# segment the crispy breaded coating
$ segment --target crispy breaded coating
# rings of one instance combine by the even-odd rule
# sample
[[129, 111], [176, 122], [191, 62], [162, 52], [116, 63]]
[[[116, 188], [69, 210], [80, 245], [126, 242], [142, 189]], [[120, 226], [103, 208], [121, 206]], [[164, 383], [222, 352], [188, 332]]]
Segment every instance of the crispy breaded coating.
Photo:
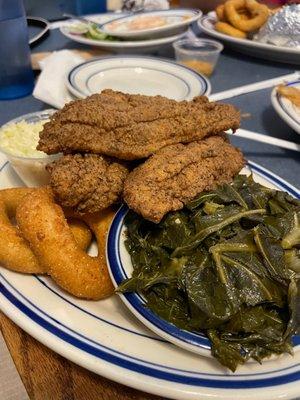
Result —
[[112, 204], [118, 201], [123, 189], [124, 180], [128, 174], [128, 170], [126, 166], [120, 163], [99, 155], [89, 154], [83, 155], [79, 154], [67, 155], [47, 166], [50, 176], [50, 183], [56, 198], [61, 205], [67, 207], [72, 207], [74, 211], [83, 214], [96, 212], [106, 208]]
[[244, 159], [241, 151], [231, 145], [223, 135], [209, 137], [197, 142], [193, 142], [186, 145], [180, 144], [167, 146], [160, 150], [145, 162], [133, 170], [128, 176], [125, 181], [123, 196], [125, 201], [131, 209], [140, 214], [145, 218], [156, 223], [160, 222], [164, 215], [170, 211], [175, 211], [180, 209], [202, 191], [214, 189], [216, 185], [231, 182], [232, 178], [240, 171], [244, 164]]
[[235, 130], [239, 127], [240, 119], [240, 114], [234, 106], [228, 104], [210, 103], [205, 96], [196, 97], [194, 100], [178, 102], [161, 96], [130, 95], [105, 89], [101, 94], [96, 94], [82, 100], [78, 100], [70, 103], [52, 116], [50, 122], [46, 123], [41, 134], [37, 149], [50, 154], [58, 153], [87, 152], [112, 156], [120, 159], [129, 160], [146, 158], [164, 146], [181, 142], [186, 143], [200, 139], [206, 136], [230, 129]]

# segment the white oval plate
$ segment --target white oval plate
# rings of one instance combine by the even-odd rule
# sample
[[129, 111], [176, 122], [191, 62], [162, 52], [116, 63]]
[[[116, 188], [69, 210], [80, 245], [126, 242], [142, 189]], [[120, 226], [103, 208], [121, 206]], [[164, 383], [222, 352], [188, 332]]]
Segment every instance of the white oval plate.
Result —
[[[78, 24], [78, 21], [74, 20], [70, 20], [66, 25], [60, 28], [61, 33], [68, 38], [73, 41], [87, 45], [92, 46], [99, 47], [110, 52], [117, 53], [151, 53], [159, 50], [161, 47], [166, 46], [183, 37], [186, 33], [186, 32], [162, 38], [151, 39], [147, 40], [136, 40], [124, 41], [118, 40], [114, 41], [89, 39], [81, 35], [74, 34], [69, 32], [68, 26], [71, 26], [73, 24]], [[103, 14], [91, 15], [87, 16], [88, 19], [98, 23], [102, 23], [113, 18], [117, 18], [121, 15], [113, 13], [114, 14]]]
[[164, 18], [168, 20], [166, 25], [158, 27], [145, 29], [133, 30], [126, 29], [117, 31], [112, 28], [111, 20], [101, 25], [101, 30], [110, 35], [127, 39], [150, 38], [174, 35], [181, 32], [187, 28], [192, 23], [198, 20], [202, 15], [202, 11], [195, 9], [175, 8], [175, 9], [151, 11], [140, 13], [137, 15], [122, 16], [114, 20], [113, 24], [124, 24], [136, 21], [142, 18], [150, 17], [159, 18]]
[[[275, 110], [282, 119], [293, 129], [300, 134], [300, 108], [297, 112], [295, 104], [294, 106], [291, 101], [284, 97], [278, 94], [276, 88], [274, 88], [271, 94], [271, 101], [273, 106]], [[287, 86], [294, 86], [300, 89], [300, 80], [293, 82], [288, 84]]]
[[210, 83], [205, 77], [190, 69], [184, 66], [168, 60], [156, 58], [137, 56], [111, 56], [91, 60], [78, 65], [71, 70], [67, 78], [67, 86], [70, 92], [80, 99], [95, 93], [99, 93], [104, 89], [111, 89], [132, 94], [142, 94], [151, 96], [160, 95], [179, 101], [184, 100], [190, 100], [196, 96], [210, 94]]
[[252, 40], [236, 38], [219, 32], [215, 30], [214, 25], [217, 20], [213, 13], [211, 15], [205, 16], [198, 22], [198, 24], [201, 30], [208, 35], [222, 41], [232, 48], [248, 55], [250, 55], [268, 60], [272, 60], [300, 65], [300, 49], [290, 48], [257, 42]]
[[[19, 326], [38, 340], [56, 352], [79, 365], [105, 377], [135, 388], [167, 398], [182, 400], [231, 400], [235, 398], [241, 400], [277, 400], [281, 398], [287, 400], [294, 399], [299, 396], [300, 366], [300, 352], [296, 352], [294, 357], [285, 356], [259, 364], [255, 363], [248, 363], [240, 368], [234, 375], [221, 367], [215, 360], [188, 352], [161, 339], [150, 331], [129, 312], [117, 295], [103, 301], [88, 301], [80, 300], [68, 295], [55, 285], [48, 277], [28, 276], [12, 272], [0, 267], [0, 309]], [[250, 163], [256, 179], [267, 185], [288, 191], [295, 196], [300, 196], [300, 192], [292, 186], [267, 170]], [[22, 185], [1, 154], [0, 157], [0, 188]]]

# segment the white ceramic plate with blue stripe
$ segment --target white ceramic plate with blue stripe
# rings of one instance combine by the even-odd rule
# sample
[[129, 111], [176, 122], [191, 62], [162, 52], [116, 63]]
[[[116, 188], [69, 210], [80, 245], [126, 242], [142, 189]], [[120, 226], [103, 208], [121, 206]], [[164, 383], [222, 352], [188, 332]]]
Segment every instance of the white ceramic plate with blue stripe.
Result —
[[[295, 399], [299, 397], [300, 375], [300, 352], [296, 351], [294, 357], [283, 356], [274, 360], [265, 361], [262, 365], [255, 363], [247, 363], [234, 374], [223, 368], [212, 358], [192, 353], [171, 344], [149, 330], [130, 312], [117, 295], [103, 301], [88, 301], [80, 300], [68, 295], [55, 285], [50, 278], [38, 276], [27, 276], [9, 271], [0, 266], [0, 309], [18, 325], [38, 340], [68, 359], [100, 375], [132, 387], [168, 398], [184, 400], [231, 400], [235, 398], [239, 400], [262, 400]], [[256, 165], [250, 163], [255, 178], [264, 184], [284, 190], [296, 197], [300, 197], [300, 191], [270, 172]], [[3, 156], [0, 156], [0, 188], [20, 186], [21, 183]], [[116, 240], [124, 211], [120, 210], [110, 231], [109, 253]]]
[[111, 89], [131, 94], [140, 94], [152, 96], [157, 95], [161, 95], [178, 101], [189, 100], [196, 96], [203, 95], [209, 95], [211, 87], [209, 82], [205, 77], [189, 68], [169, 60], [151, 57], [135, 56], [110, 56], [91, 60], [78, 65], [71, 70], [67, 78], [67, 86], [70, 92], [75, 96], [79, 98], [84, 98], [95, 93], [99, 93], [105, 89]]
[[[272, 104], [275, 110], [282, 119], [293, 129], [300, 134], [300, 108], [295, 106], [290, 100], [278, 94], [275, 87], [272, 92], [271, 97]], [[287, 84], [287, 86], [292, 86], [300, 89], [300, 80]]]

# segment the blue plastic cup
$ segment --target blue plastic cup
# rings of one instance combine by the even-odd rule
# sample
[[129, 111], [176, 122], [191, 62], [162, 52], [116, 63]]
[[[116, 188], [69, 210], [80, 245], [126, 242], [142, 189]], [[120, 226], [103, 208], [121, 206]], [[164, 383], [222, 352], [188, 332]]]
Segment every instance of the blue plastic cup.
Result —
[[0, 99], [10, 99], [19, 98], [28, 95], [32, 92], [34, 84], [34, 77], [31, 65], [30, 51], [28, 37], [28, 30], [24, 7], [22, 0], [0, 0], [0, 88]]

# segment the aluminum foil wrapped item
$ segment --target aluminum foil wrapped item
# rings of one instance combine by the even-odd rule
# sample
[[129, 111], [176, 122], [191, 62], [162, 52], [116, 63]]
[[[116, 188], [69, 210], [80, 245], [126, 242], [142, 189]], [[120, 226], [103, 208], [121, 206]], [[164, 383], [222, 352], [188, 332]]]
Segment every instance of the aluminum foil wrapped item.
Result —
[[257, 35], [255, 35], [254, 40], [264, 43], [269, 43], [278, 46], [290, 47], [295, 48], [300, 48], [300, 4], [291, 4], [283, 7], [277, 12], [269, 18], [265, 25], [260, 29]]

